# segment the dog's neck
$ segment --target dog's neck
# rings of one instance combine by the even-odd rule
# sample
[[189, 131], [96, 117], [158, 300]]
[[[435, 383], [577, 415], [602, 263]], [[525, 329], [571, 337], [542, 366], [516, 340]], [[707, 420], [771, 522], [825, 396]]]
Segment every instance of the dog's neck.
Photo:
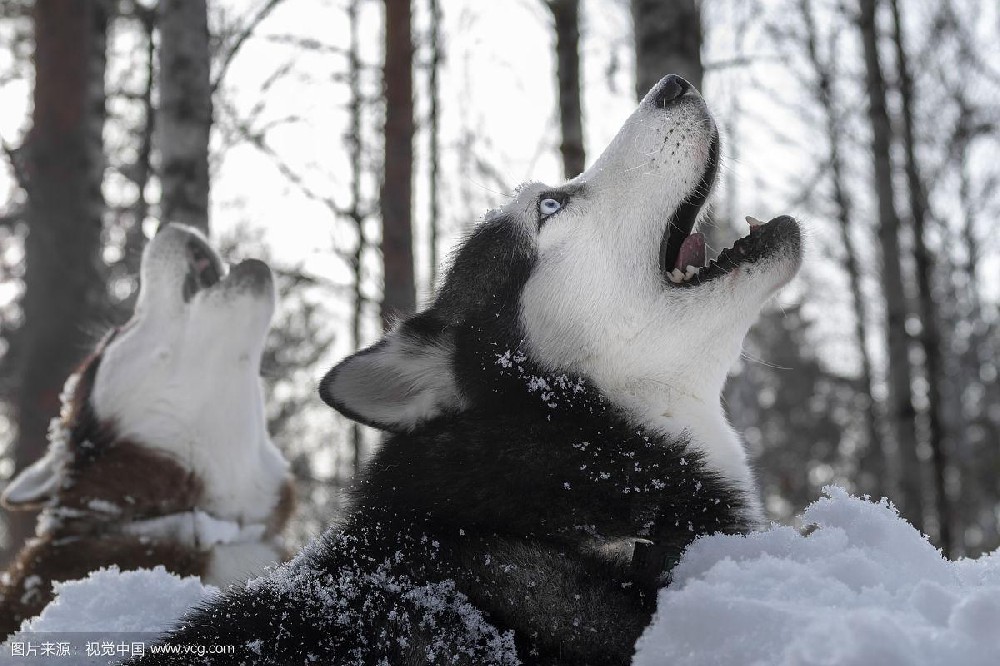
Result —
[[587, 380], [582, 377], [544, 371], [528, 361], [526, 355], [513, 352], [497, 355], [494, 370], [500, 381], [491, 380], [491, 385], [499, 386], [503, 382], [508, 382], [504, 390], [523, 394], [526, 388], [528, 399], [550, 409], [575, 406], [581, 415], [596, 414], [594, 406], [601, 404], [612, 405], [627, 412], [640, 424], [673, 440], [686, 439], [705, 454], [708, 465], [747, 493], [749, 504], [759, 510], [759, 501], [753, 476], [743, 444], [726, 419], [720, 398], [726, 371], [702, 374], [699, 382], [663, 376], [610, 381], [599, 378]]
[[690, 441], [691, 446], [704, 453], [707, 465], [744, 492], [751, 520], [759, 524], [763, 519], [763, 511], [757, 486], [745, 447], [740, 437], [729, 423], [722, 406], [720, 392], [710, 396], [675, 389], [657, 382], [655, 386], [647, 386], [643, 389], [642, 383], [635, 383], [630, 390], [620, 394], [626, 408], [647, 427], [663, 434], [675, 437], [682, 435]]
[[[721, 402], [721, 393], [725, 378], [725, 371], [701, 374], [700, 382], [661, 376], [610, 382], [569, 379], [564, 375], [522, 379], [530, 391], [543, 400], [548, 396], [554, 405], [564, 399], [577, 400], [578, 387], [585, 387], [587, 395], [594, 390], [611, 404], [629, 413], [636, 422], [672, 441], [681, 439], [689, 441], [691, 446], [704, 453], [707, 465], [744, 493], [749, 521], [760, 524], [763, 519], [763, 511], [757, 486], [743, 443], [726, 418]], [[541, 383], [546, 390], [531, 390]]]
[[268, 531], [268, 525], [263, 522], [243, 524], [230, 520], [213, 516], [199, 509], [176, 513], [149, 519], [132, 521], [121, 528], [123, 532], [145, 538], [161, 540], [170, 539], [195, 547], [206, 548], [222, 545], [264, 541]]
[[120, 508], [108, 502], [93, 500], [87, 509], [59, 506], [48, 507], [41, 512], [36, 527], [36, 537], [58, 539], [106, 536], [110, 534], [132, 536], [144, 543], [166, 541], [201, 550], [207, 550], [219, 545], [264, 541], [268, 534], [268, 525], [263, 522], [244, 524], [212, 515], [198, 508], [157, 516], [122, 520]]

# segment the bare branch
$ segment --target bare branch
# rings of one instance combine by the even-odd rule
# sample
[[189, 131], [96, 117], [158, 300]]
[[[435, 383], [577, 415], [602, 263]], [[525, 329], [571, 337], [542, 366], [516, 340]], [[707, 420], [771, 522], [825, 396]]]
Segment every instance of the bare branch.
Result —
[[233, 110], [227, 108], [231, 116], [234, 131], [241, 138], [270, 159], [277, 170], [302, 194], [307, 198], [320, 204], [335, 216], [349, 216], [351, 211], [337, 205], [333, 197], [321, 195], [306, 184], [304, 178], [289, 166], [273, 148], [267, 144], [264, 134], [259, 130], [252, 129], [247, 122], [236, 117]]
[[339, 55], [346, 57], [350, 57], [349, 50], [332, 44], [324, 43], [312, 38], [304, 37], [297, 35], [278, 34], [276, 35], [264, 35], [259, 39], [275, 44], [285, 46], [291, 46], [303, 50], [310, 51], [314, 51], [326, 54]]
[[210, 89], [213, 94], [217, 91], [231, 64], [247, 40], [261, 24], [283, 0], [268, 0], [247, 23], [239, 33], [228, 50], [222, 55], [216, 77]]
[[0, 145], [11, 167], [16, 183], [27, 191], [29, 184], [28, 176], [24, 169], [23, 158], [21, 154], [24, 146], [16, 147], [10, 144], [5, 140], [0, 137]]

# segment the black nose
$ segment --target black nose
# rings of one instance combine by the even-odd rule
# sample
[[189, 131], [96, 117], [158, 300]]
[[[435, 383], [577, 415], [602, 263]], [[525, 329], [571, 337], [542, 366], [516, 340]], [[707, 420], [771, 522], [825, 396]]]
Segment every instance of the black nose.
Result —
[[693, 89], [690, 83], [678, 75], [672, 74], [663, 78], [658, 85], [653, 100], [654, 106], [658, 108], [663, 108], [682, 97], [687, 92]]

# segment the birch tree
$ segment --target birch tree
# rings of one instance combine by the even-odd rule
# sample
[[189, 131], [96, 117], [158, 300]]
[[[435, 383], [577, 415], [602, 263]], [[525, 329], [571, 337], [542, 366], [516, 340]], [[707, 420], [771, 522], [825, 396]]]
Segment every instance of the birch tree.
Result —
[[159, 12], [160, 50], [159, 56], [159, 104], [157, 122], [158, 148], [160, 160], [159, 177], [161, 185], [160, 223], [180, 222], [208, 232], [209, 176], [208, 149], [212, 115], [210, 68], [211, 61], [206, 0], [161, 0]]

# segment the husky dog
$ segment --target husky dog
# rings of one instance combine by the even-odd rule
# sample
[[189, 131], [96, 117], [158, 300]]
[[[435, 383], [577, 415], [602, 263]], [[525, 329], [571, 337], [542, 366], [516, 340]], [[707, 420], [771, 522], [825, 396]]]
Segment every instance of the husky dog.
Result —
[[141, 264], [141, 286], [133, 318], [125, 326], [109, 333], [66, 383], [61, 414], [52, 422], [48, 453], [13, 480], [4, 491], [2, 501], [9, 510], [43, 507], [36, 530], [38, 537], [29, 541], [0, 581], [0, 635], [14, 632], [22, 620], [36, 615], [52, 598], [51, 581], [81, 578], [94, 569], [114, 564], [126, 570], [163, 565], [176, 574], [202, 576], [208, 583], [225, 584], [254, 573], [282, 556], [279, 534], [292, 509], [292, 489], [287, 463], [267, 435], [259, 373], [260, 358], [276, 300], [270, 269], [258, 260], [245, 260], [224, 276], [222, 260], [197, 231], [169, 224], [147, 246]]
[[[687, 544], [700, 534], [749, 531], [760, 519], [759, 502], [744, 450], [722, 412], [719, 392], [763, 303], [796, 273], [801, 255], [799, 228], [789, 216], [752, 226], [750, 234], [707, 264], [704, 237], [691, 232], [713, 185], [719, 161], [719, 134], [703, 100], [685, 80], [670, 75], [655, 85], [593, 167], [563, 187], [524, 184], [508, 204], [492, 214], [462, 243], [433, 305], [331, 370], [320, 386], [321, 397], [343, 414], [392, 434], [366, 467], [345, 523], [310, 545], [293, 561], [230, 592], [186, 617], [160, 649], [179, 649], [186, 644], [234, 646], [235, 654], [211, 659], [211, 663], [323, 664], [627, 664], [655, 606], [655, 592]], [[149, 654], [139, 663], [169, 663], [171, 658]], [[637, 540], [642, 556], [631, 557]]]

